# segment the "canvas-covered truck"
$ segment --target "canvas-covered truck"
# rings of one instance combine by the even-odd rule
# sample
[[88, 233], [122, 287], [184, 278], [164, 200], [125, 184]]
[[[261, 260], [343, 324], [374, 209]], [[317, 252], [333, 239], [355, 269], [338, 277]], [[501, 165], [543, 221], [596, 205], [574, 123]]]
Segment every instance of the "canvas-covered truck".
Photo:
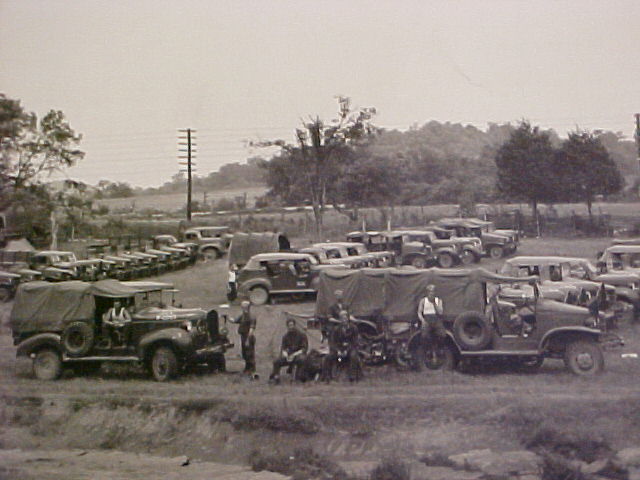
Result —
[[[104, 362], [123, 362], [145, 366], [156, 381], [165, 381], [175, 377], [191, 366], [204, 364], [214, 371], [224, 366], [224, 352], [233, 346], [226, 336], [227, 332], [203, 310], [178, 308], [153, 298], [165, 288], [160, 283], [138, 282], [128, 285], [115, 280], [102, 280], [92, 284], [79, 281], [59, 282], [31, 282], [18, 287], [10, 319], [10, 324], [18, 355], [32, 358], [34, 375], [40, 380], [53, 380], [59, 378], [65, 367], [86, 371], [97, 369]], [[113, 327], [103, 322], [103, 316], [116, 301], [131, 310], [130, 321], [119, 327]]]
[[380, 340], [393, 342], [393, 335], [416, 328], [418, 304], [428, 284], [435, 284], [437, 296], [443, 301], [446, 339], [439, 344], [422, 344], [417, 330], [407, 347], [410, 356], [417, 356], [429, 369], [454, 368], [461, 360], [470, 361], [505, 359], [526, 370], [537, 369], [546, 358], [563, 359], [568, 370], [578, 375], [588, 376], [600, 373], [604, 367], [603, 348], [622, 345], [622, 339], [607, 330], [605, 319], [592, 315], [588, 308], [561, 303], [535, 295], [526, 306], [518, 308], [512, 303], [499, 299], [499, 285], [535, 282], [537, 277], [520, 278], [496, 274], [480, 268], [469, 270], [447, 270], [443, 269], [407, 270], [390, 268], [335, 271], [327, 270], [320, 273], [315, 315], [319, 324], [329, 316], [329, 310], [335, 302], [334, 291], [342, 290], [351, 315], [366, 322], [362, 337], [376, 343], [377, 348], [363, 348], [372, 352], [385, 352], [379, 345]]

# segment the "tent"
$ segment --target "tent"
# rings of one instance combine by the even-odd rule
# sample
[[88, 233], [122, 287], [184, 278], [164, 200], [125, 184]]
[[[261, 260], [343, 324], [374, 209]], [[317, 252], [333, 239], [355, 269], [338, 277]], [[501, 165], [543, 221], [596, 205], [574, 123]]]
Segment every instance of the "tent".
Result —
[[10, 325], [14, 333], [41, 332], [55, 332], [62, 331], [66, 325], [74, 321], [90, 321], [94, 320], [96, 309], [96, 297], [117, 298], [132, 298], [137, 291], [115, 280], [102, 280], [92, 284], [79, 281], [72, 281], [56, 283], [40, 281], [30, 282], [20, 285], [17, 291], [10, 319]]
[[243, 233], [239, 232], [233, 234], [233, 238], [228, 253], [229, 265], [236, 265], [239, 267], [244, 266], [252, 256], [261, 253], [279, 252], [280, 248], [280, 243], [279, 239], [282, 235], [278, 233], [269, 232], [261, 233]]

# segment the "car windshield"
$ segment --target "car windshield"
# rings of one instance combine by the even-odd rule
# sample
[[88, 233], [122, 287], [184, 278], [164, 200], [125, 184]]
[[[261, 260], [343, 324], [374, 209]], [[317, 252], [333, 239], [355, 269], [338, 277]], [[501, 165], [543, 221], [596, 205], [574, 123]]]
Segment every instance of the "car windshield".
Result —
[[330, 248], [332, 249], [328, 249], [325, 251], [328, 259], [337, 259], [342, 258], [341, 251], [337, 248]]
[[140, 292], [135, 294], [135, 299], [136, 311], [141, 311], [141, 310], [153, 307], [158, 308], [167, 308], [167, 306], [172, 304], [173, 300], [171, 292], [164, 290], [153, 290], [146, 292]]

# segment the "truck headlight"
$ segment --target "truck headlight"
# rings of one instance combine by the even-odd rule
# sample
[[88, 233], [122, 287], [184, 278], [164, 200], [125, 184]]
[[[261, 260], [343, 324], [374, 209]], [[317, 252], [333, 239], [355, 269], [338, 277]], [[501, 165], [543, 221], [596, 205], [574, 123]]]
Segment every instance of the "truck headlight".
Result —
[[191, 332], [193, 328], [193, 326], [191, 322], [187, 320], [183, 322], [183, 326], [187, 332]]

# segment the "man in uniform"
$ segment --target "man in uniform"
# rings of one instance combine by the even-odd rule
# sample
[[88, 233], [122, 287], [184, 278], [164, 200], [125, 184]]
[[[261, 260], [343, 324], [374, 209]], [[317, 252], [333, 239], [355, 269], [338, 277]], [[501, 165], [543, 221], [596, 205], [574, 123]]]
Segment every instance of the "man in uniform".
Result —
[[102, 316], [102, 336], [103, 338], [109, 346], [126, 345], [125, 326], [131, 322], [131, 316], [125, 307], [121, 304], [120, 300], [115, 300], [112, 307]]
[[332, 329], [329, 341], [329, 354], [325, 357], [323, 365], [323, 379], [327, 382], [331, 380], [334, 368], [340, 358], [347, 363], [349, 381], [359, 381], [362, 377], [362, 369], [357, 346], [358, 344], [359, 333], [357, 328], [350, 320], [349, 314], [346, 310], [342, 310], [339, 314], [339, 318], [340, 324]]
[[442, 301], [435, 293], [435, 285], [429, 283], [425, 290], [426, 295], [420, 301], [418, 307], [418, 316], [421, 325], [423, 342], [430, 342], [439, 343], [446, 337], [446, 333], [442, 319], [443, 315], [443, 305]]
[[330, 338], [330, 333], [332, 329], [331, 323], [332, 319], [335, 322], [339, 321], [341, 311], [346, 311], [349, 316], [349, 310], [347, 306], [344, 302], [343, 291], [338, 289], [339, 290], [335, 290], [334, 295], [336, 300], [334, 304], [329, 307], [329, 313], [328, 311], [329, 318], [321, 324], [322, 343]]
[[256, 318], [251, 312], [251, 305], [249, 301], [245, 300], [241, 304], [242, 313], [234, 319], [229, 320], [233, 323], [238, 324], [238, 333], [241, 339], [241, 347], [242, 357], [245, 362], [244, 372], [255, 379], [259, 376], [255, 373], [256, 368], [255, 355], [255, 338]]
[[[275, 383], [279, 383], [279, 377], [280, 369], [285, 366], [295, 366], [299, 369], [304, 368], [306, 361], [306, 356], [308, 348], [308, 340], [306, 334], [299, 330], [294, 319], [290, 318], [286, 320], [287, 330], [282, 339], [280, 357], [273, 362], [273, 370], [270, 376], [269, 380]], [[302, 378], [302, 375], [297, 375], [296, 378]]]

